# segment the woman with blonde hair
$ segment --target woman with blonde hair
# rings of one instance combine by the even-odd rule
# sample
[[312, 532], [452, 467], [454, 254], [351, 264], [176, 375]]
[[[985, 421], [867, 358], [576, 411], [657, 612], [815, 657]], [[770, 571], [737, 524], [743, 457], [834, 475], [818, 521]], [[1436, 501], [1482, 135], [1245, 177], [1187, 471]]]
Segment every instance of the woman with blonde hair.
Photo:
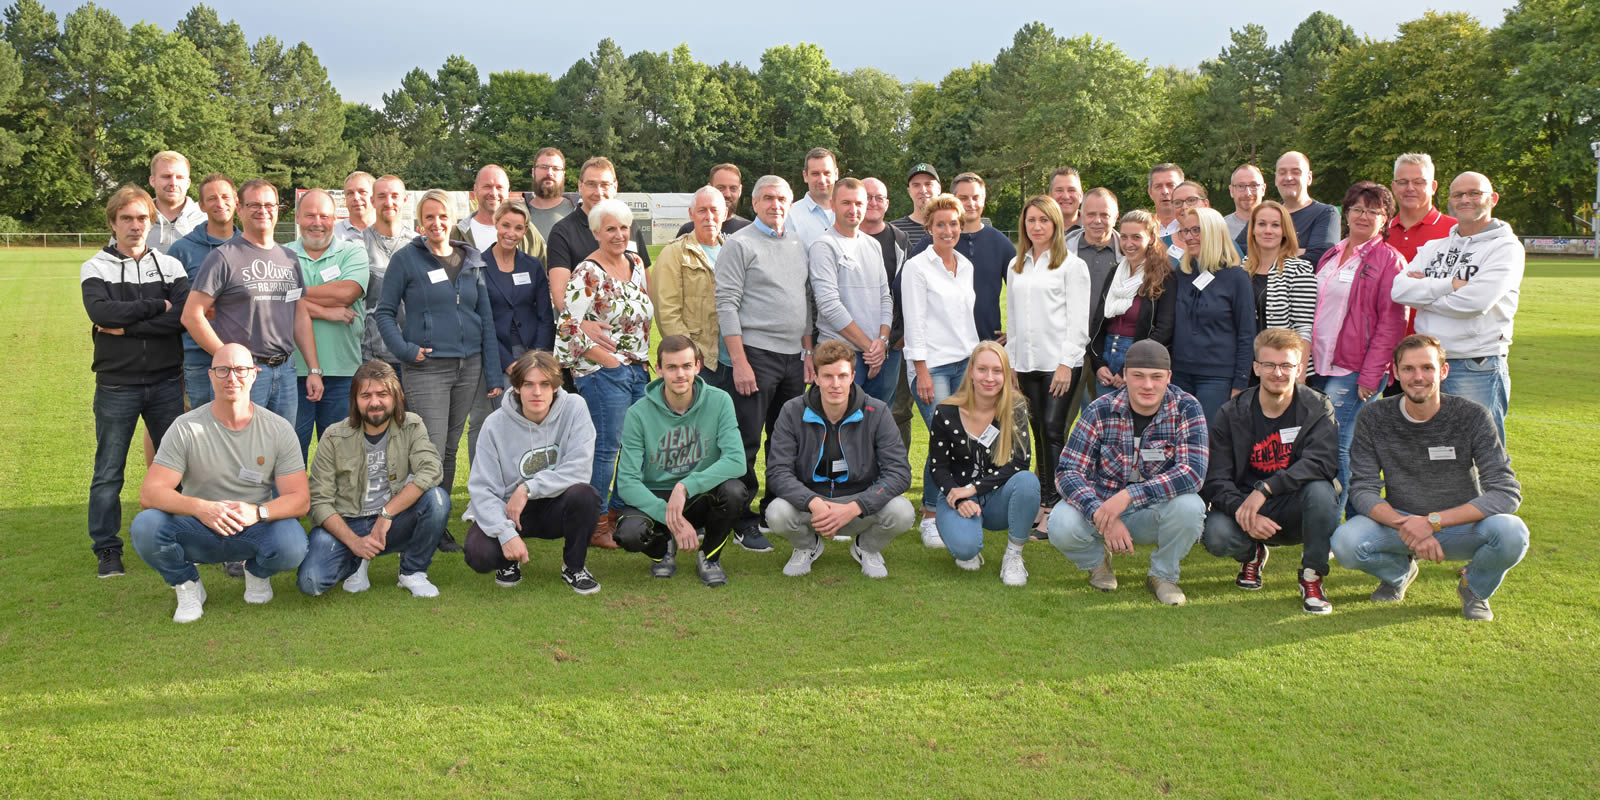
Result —
[[1081, 373], [1088, 331], [1091, 282], [1087, 264], [1069, 250], [1065, 242], [1063, 216], [1055, 199], [1039, 194], [1026, 202], [1016, 244], [1018, 256], [1006, 274], [1008, 315], [1005, 349], [1015, 371], [1018, 387], [1032, 409], [1031, 432], [1038, 449], [1036, 466], [1044, 507], [1052, 507], [1059, 499], [1054, 488], [1057, 457], [1065, 443], [1066, 426]]
[[1137, 340], [1152, 339], [1170, 348], [1174, 329], [1176, 279], [1159, 235], [1160, 225], [1155, 216], [1142, 208], [1124, 213], [1119, 222], [1120, 258], [1114, 271], [1103, 287], [1101, 296], [1091, 304], [1090, 333], [1087, 356], [1093, 380], [1089, 385], [1098, 397], [1113, 393], [1125, 384], [1122, 372], [1127, 350]]
[[984, 341], [972, 351], [961, 386], [935, 408], [930, 423], [929, 468], [938, 493], [936, 523], [946, 548], [962, 570], [978, 570], [983, 562], [981, 553], [984, 529], [1007, 529], [1008, 542], [1001, 566], [1001, 579], [1006, 585], [1021, 586], [1028, 580], [1021, 549], [1029, 536], [1040, 501], [1040, 478], [1030, 470], [1029, 405], [1015, 385], [1015, 377], [1004, 347], [993, 341]]
[[1180, 227], [1174, 239], [1184, 247], [1184, 256], [1172, 260], [1177, 273], [1174, 340], [1171, 350], [1172, 383], [1199, 400], [1209, 422], [1225, 402], [1247, 388], [1253, 360], [1253, 339], [1255, 335], [1255, 303], [1249, 276], [1240, 266], [1240, 258], [1230, 239], [1225, 221], [1215, 209], [1187, 208], [1179, 216]]
[[1299, 244], [1289, 212], [1277, 201], [1264, 200], [1251, 211], [1246, 240], [1247, 252], [1242, 265], [1251, 278], [1255, 303], [1257, 329], [1282, 328], [1293, 330], [1309, 343], [1318, 299], [1318, 288], [1315, 266], [1298, 256]]

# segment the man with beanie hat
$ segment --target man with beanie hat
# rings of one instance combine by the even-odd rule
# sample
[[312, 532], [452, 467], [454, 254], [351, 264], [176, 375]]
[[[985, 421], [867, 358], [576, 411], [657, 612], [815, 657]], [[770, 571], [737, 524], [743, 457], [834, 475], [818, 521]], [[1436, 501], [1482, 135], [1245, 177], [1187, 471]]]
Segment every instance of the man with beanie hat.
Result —
[[1051, 512], [1047, 525], [1049, 541], [1080, 568], [1090, 572], [1089, 584], [1103, 591], [1113, 591], [1118, 583], [1109, 561], [1114, 553], [1133, 554], [1135, 544], [1154, 545], [1146, 585], [1161, 603], [1177, 606], [1187, 602], [1179, 585], [1179, 563], [1200, 536], [1206, 508], [1198, 493], [1208, 466], [1208, 433], [1203, 409], [1195, 398], [1170, 383], [1172, 363], [1166, 347], [1148, 338], [1130, 346], [1124, 368], [1126, 386], [1093, 402], [1079, 418], [1060, 457], [1056, 484], [1062, 499]]

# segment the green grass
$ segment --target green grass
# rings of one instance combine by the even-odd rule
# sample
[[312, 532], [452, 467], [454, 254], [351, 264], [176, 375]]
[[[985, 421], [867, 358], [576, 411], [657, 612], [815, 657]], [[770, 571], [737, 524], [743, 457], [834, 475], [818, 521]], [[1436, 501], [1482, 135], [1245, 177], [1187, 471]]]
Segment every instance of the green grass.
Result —
[[[129, 551], [126, 578], [95, 580], [84, 514], [93, 451], [88, 336], [74, 276], [87, 251], [27, 249], [0, 254], [0, 562], [0, 797], [252, 796], [257, 797], [679, 796], [786, 797], [1581, 797], [1600, 787], [1591, 723], [1600, 699], [1595, 453], [1600, 451], [1600, 271], [1586, 261], [1535, 263], [1525, 281], [1513, 355], [1514, 395], [1508, 430], [1534, 544], [1494, 600], [1498, 621], [1473, 625], [1461, 620], [1450, 569], [1428, 565], [1404, 606], [1379, 608], [1365, 599], [1374, 581], [1337, 566], [1327, 582], [1336, 613], [1323, 619], [1300, 614], [1289, 555], [1272, 559], [1263, 592], [1241, 593], [1231, 585], [1235, 567], [1195, 549], [1184, 562], [1188, 608], [1161, 608], [1140, 588], [1144, 555], [1118, 561], [1124, 589], [1101, 595], [1047, 545], [1029, 544], [1030, 585], [1018, 590], [999, 585], [997, 534], [982, 572], [969, 575], [907, 534], [886, 551], [890, 579], [867, 582], [841, 546], [830, 547], [808, 579], [781, 577], [787, 546], [772, 554], [728, 553], [729, 587], [707, 591], [688, 573], [653, 582], [642, 557], [597, 551], [589, 562], [605, 591], [579, 598], [557, 580], [558, 546], [539, 542], [522, 586], [505, 591], [446, 555], [429, 570], [443, 597], [423, 602], [394, 587], [395, 559], [379, 561], [368, 593], [305, 598], [281, 575], [269, 607], [244, 607], [240, 583], [204, 567], [210, 600], [198, 624], [172, 624], [173, 593]], [[125, 525], [143, 470], [136, 453], [127, 473]]]

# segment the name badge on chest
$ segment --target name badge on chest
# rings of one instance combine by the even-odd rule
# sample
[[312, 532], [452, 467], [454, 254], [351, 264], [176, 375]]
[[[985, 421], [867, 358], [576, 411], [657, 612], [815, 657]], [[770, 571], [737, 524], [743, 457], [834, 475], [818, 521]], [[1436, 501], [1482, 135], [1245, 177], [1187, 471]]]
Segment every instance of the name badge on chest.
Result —
[[440, 268], [428, 271], [427, 275], [431, 283], [439, 283], [447, 280], [447, 275], [444, 269]]
[[238, 479], [247, 483], [258, 484], [263, 482], [264, 478], [263, 472], [245, 467], [241, 467], [238, 474]]
[[525, 285], [531, 285], [531, 274], [522, 272], [512, 274], [513, 284], [518, 286]]
[[303, 294], [303, 289], [296, 288], [288, 290], [285, 294], [285, 302], [294, 302], [301, 298]]
[[1433, 461], [1452, 461], [1456, 459], [1455, 447], [1447, 446], [1439, 446], [1437, 447], [1429, 447], [1428, 450], [1429, 459]]
[[1213, 274], [1209, 272], [1202, 273], [1194, 280], [1193, 285], [1197, 292], [1201, 292], [1213, 282], [1214, 278]]
[[331, 281], [340, 276], [340, 269], [336, 266], [329, 266], [320, 271], [320, 276], [322, 281], [325, 282]]
[[998, 437], [1000, 431], [991, 423], [981, 435], [976, 438], [979, 443], [986, 448], [991, 447], [994, 442]]

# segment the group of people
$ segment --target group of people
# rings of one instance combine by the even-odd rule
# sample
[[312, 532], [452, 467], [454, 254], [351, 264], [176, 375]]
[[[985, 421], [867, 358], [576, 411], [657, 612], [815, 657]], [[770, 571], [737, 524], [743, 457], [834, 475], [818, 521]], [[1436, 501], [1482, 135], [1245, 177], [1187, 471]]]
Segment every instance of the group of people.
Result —
[[[1153, 209], [1119, 213], [1117, 196], [1063, 168], [1025, 205], [1014, 242], [984, 221], [984, 179], [962, 172], [945, 195], [935, 167], [917, 163], [906, 177], [913, 213], [890, 221], [884, 181], [841, 177], [834, 154], [818, 147], [803, 159], [804, 198], [775, 174], [754, 182], [751, 221], [734, 214], [744, 187], [738, 166], [720, 163], [691, 201], [691, 223], [652, 261], [607, 158], [583, 162], [576, 195], [565, 194], [565, 156], [549, 147], [535, 155], [532, 191], [511, 199], [506, 170], [490, 164], [476, 174], [473, 214], [457, 221], [449, 194], [432, 189], [417, 200], [414, 233], [399, 221], [407, 191], [399, 177], [352, 173], [344, 187], [349, 220], [336, 220], [331, 193], [303, 191], [294, 208], [300, 239], [281, 247], [271, 239], [280, 203], [272, 184], [207, 175], [193, 204], [186, 159], [168, 151], [151, 160], [153, 197], [131, 184], [116, 191], [106, 209], [114, 241], [82, 267], [83, 301], [93, 324], [97, 450], [89, 523], [101, 578], [122, 574], [118, 493], [137, 418], [145, 418], [150, 465], [129, 539], [178, 593], [178, 622], [199, 618], [206, 597], [194, 564], [218, 562], [245, 578], [247, 602], [270, 600], [272, 573], [295, 567], [304, 592], [366, 589], [371, 558], [400, 552], [399, 584], [420, 597], [438, 594], [425, 573], [436, 550], [463, 550], [468, 565], [506, 587], [520, 583], [529, 537], [563, 540], [561, 577], [580, 595], [601, 589], [584, 564], [591, 545], [646, 553], [652, 576], [671, 578], [682, 549], [708, 587], [726, 584], [725, 544], [766, 553], [773, 533], [793, 545], [784, 575], [807, 575], [828, 540], [844, 541], [866, 577], [885, 578], [884, 547], [911, 527], [965, 570], [981, 569], [984, 530], [1007, 531], [1001, 581], [1025, 585], [1024, 544], [1045, 537], [1104, 591], [1117, 587], [1111, 557], [1153, 544], [1146, 586], [1164, 604], [1184, 604], [1178, 564], [1194, 544], [1241, 562], [1237, 585], [1258, 590], [1270, 545], [1304, 543], [1299, 582], [1303, 610], [1327, 614], [1328, 555], [1382, 579], [1374, 600], [1399, 600], [1416, 574], [1415, 558], [1470, 560], [1459, 584], [1464, 615], [1489, 618], [1488, 599], [1527, 547], [1518, 486], [1505, 457], [1506, 363], [1523, 264], [1521, 243], [1491, 212], [1497, 198], [1486, 176], [1465, 172], [1450, 184], [1451, 218], [1434, 209], [1433, 162], [1421, 153], [1400, 156], [1391, 189], [1361, 180], [1337, 208], [1310, 199], [1311, 167], [1298, 152], [1277, 160], [1278, 202], [1265, 199], [1262, 171], [1246, 164], [1231, 177], [1236, 210], [1225, 219], [1175, 164], [1156, 164], [1147, 185]], [[471, 465], [462, 544], [448, 533], [457, 446], [466, 432]], [[920, 514], [909, 499], [912, 406], [928, 428]]]

